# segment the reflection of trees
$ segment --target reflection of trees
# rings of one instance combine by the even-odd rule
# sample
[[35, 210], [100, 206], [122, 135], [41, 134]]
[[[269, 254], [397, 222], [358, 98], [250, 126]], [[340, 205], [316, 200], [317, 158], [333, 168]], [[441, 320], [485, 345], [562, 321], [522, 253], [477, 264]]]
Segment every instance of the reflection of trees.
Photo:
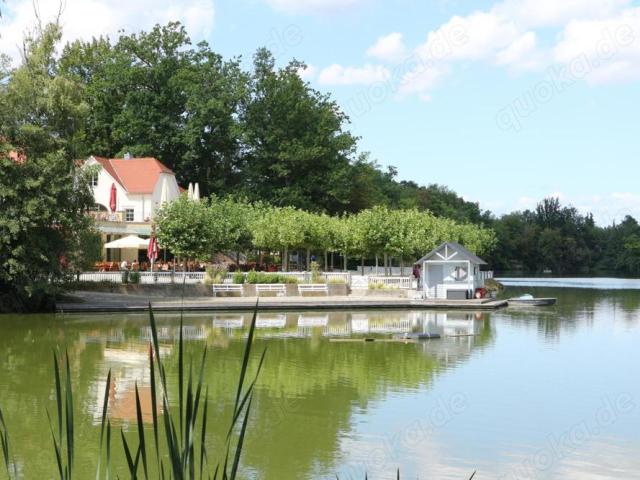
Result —
[[[256, 341], [252, 368], [256, 367], [258, 352], [268, 346], [267, 360], [257, 387], [243, 464], [263, 478], [303, 478], [316, 469], [331, 469], [339, 450], [341, 435], [348, 434], [354, 409], [367, 409], [390, 392], [428, 388], [439, 372], [465, 360], [473, 349], [490, 341], [492, 336], [489, 321], [467, 314], [446, 320], [457, 328], [468, 328], [478, 336], [439, 340], [423, 344], [385, 343], [332, 343], [322, 336], [352, 330], [354, 317], [350, 312], [324, 312], [320, 314], [287, 313], [285, 322], [266, 319]], [[98, 428], [96, 424], [107, 370], [112, 367], [115, 390], [111, 394], [114, 405], [113, 420], [119, 424], [131, 423], [132, 387], [138, 381], [144, 398], [148, 382], [146, 359], [148, 337], [146, 316], [106, 315], [89, 319], [31, 318], [28, 322], [5, 320], [0, 345], [4, 354], [0, 360], [0, 402], [7, 413], [14, 452], [29, 458], [24, 470], [25, 478], [47, 477], [54, 462], [47, 434], [46, 408], [53, 408], [52, 352], [54, 348], [68, 349], [71, 361], [77, 420], [77, 441], [83, 448], [77, 452], [79, 476], [93, 475], [97, 450]], [[185, 315], [186, 354], [197, 362], [205, 342], [210, 346], [205, 383], [209, 386], [211, 424], [208, 435], [209, 452], [222, 452], [244, 344], [245, 328], [214, 328], [211, 315]], [[387, 335], [400, 331], [418, 331], [431, 327], [425, 312], [392, 311], [388, 312], [357, 312], [358, 328], [367, 327], [367, 335]], [[175, 350], [171, 348], [178, 332], [176, 316], [158, 315], [158, 325], [167, 353], [166, 365], [169, 382], [176, 391]], [[115, 464], [122, 466], [123, 459], [116, 448]], [[274, 341], [267, 338], [284, 334], [285, 338]]]
[[509, 323], [521, 325], [535, 325], [539, 333], [549, 340], [557, 340], [562, 333], [569, 333], [574, 331], [581, 325], [592, 326], [598, 311], [610, 312], [610, 317], [604, 317], [607, 321], [614, 320], [616, 315], [621, 314], [625, 322], [632, 324], [638, 321], [638, 313], [640, 309], [640, 292], [632, 290], [602, 290], [562, 288], [510, 287], [505, 294], [510, 297], [517, 296], [523, 293], [530, 293], [538, 297], [558, 297], [557, 306], [551, 307], [510, 308], [495, 314]]

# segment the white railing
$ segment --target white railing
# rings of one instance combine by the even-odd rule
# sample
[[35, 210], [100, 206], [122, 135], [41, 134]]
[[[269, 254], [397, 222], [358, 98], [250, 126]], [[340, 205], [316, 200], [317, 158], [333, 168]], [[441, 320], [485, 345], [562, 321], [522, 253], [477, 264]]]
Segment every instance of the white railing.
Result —
[[492, 271], [479, 271], [478, 274], [479, 278], [483, 284], [487, 279], [491, 279], [494, 278], [494, 272]]
[[336, 282], [340, 281], [348, 285], [351, 285], [351, 273], [347, 272], [328, 272], [320, 274], [329, 284], [333, 281]]
[[[140, 272], [140, 284], [179, 284], [183, 283], [192, 284], [204, 283], [205, 272], [145, 272]], [[122, 283], [123, 271], [117, 271], [115, 272], [84, 272], [79, 275], [79, 280], [87, 282], [101, 282]], [[131, 274], [136, 272], [129, 272], [129, 283], [131, 283]]]
[[[376, 270], [376, 266], [364, 266], [364, 276], [406, 276], [411, 274], [413, 265], [408, 263], [407, 263], [404, 268], [396, 267], [388, 267], [387, 270], [388, 275], [385, 275], [385, 269], [381, 264]], [[355, 275], [363, 275], [362, 267], [358, 267], [357, 270], [352, 270], [351, 273]]]
[[410, 289], [414, 288], [414, 284], [415, 280], [413, 277], [389, 277], [373, 276], [369, 276], [368, 283], [378, 284], [382, 284], [388, 287], [403, 289]]
[[[351, 283], [351, 272], [320, 272], [319, 275], [327, 282], [340, 280], [348, 285]], [[260, 272], [258, 273], [275, 274], [291, 277], [295, 277], [299, 283], [312, 283], [312, 272]], [[224, 279], [224, 283], [232, 283], [234, 276], [238, 272], [229, 272]], [[248, 272], [240, 272], [245, 276], [246, 276]]]

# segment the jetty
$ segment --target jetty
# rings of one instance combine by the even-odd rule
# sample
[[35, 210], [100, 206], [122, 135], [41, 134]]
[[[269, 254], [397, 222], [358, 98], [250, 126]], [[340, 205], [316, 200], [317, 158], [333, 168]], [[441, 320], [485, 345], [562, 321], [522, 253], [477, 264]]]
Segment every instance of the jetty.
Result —
[[[148, 310], [150, 302], [155, 312], [193, 312], [246, 311], [254, 309], [258, 301], [258, 297], [167, 297], [97, 292], [74, 292], [70, 297], [57, 304], [56, 310], [60, 313], [141, 312]], [[349, 310], [393, 309], [431, 309], [477, 311], [487, 311], [496, 310], [507, 306], [507, 300], [485, 299], [455, 300], [441, 299], [417, 299], [368, 296], [315, 296], [293, 297], [265, 297], [259, 297], [259, 307], [261, 311]]]

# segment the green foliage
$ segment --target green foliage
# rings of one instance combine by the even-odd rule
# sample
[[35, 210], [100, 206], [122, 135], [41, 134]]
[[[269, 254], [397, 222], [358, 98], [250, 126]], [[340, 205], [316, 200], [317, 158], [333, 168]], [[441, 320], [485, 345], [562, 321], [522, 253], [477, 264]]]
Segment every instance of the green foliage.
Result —
[[128, 279], [129, 283], [134, 284], [139, 284], [141, 279], [141, 275], [140, 272], [136, 271], [130, 271], [129, 274]]
[[244, 284], [246, 279], [246, 276], [242, 273], [244, 272], [235, 272], [233, 275], [233, 283], [236, 284]]
[[542, 200], [534, 211], [515, 212], [494, 220], [491, 225], [496, 235], [496, 246], [488, 259], [496, 270], [505, 271], [513, 270], [536, 273], [551, 270], [555, 275], [598, 273], [633, 275], [640, 274], [640, 251], [636, 252], [626, 247], [633, 244], [633, 235], [640, 234], [640, 228], [634, 218], [628, 217], [618, 225], [602, 228], [596, 226], [592, 214], [582, 215], [574, 207], [561, 205], [556, 197]]
[[198, 260], [206, 260], [216, 251], [221, 241], [219, 234], [220, 231], [207, 201], [194, 202], [188, 199], [186, 195], [182, 195], [180, 198], [162, 207], [157, 214], [156, 218], [158, 242], [164, 248], [170, 249], [176, 256]]
[[486, 279], [484, 283], [484, 287], [487, 291], [492, 292], [500, 292], [504, 290], [505, 288], [503, 284], [492, 278], [488, 278], [490, 279]]
[[293, 276], [275, 273], [257, 272], [252, 270], [246, 274], [246, 283], [251, 284], [297, 284], [298, 282], [297, 278]]
[[205, 285], [219, 284], [223, 283], [228, 271], [226, 267], [218, 265], [207, 266], [204, 281]]
[[33, 156], [23, 163], [16, 163], [8, 157], [7, 151], [10, 147], [5, 144], [0, 147], [0, 247], [0, 310], [40, 310], [50, 305], [60, 281], [64, 279], [75, 258], [83, 257], [87, 261], [92, 260], [86, 256], [76, 255], [88, 233], [91, 223], [84, 213], [93, 202], [87, 181], [70, 167], [61, 153], [53, 153], [40, 157]]
[[325, 279], [324, 278], [320, 273], [319, 266], [317, 262], [311, 262], [310, 266], [311, 276], [311, 283], [325, 283]]

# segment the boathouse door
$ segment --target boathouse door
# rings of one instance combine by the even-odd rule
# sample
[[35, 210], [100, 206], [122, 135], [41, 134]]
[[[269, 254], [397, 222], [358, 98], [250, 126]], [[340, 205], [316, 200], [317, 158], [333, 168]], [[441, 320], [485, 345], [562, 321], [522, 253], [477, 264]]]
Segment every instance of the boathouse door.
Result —
[[439, 293], [438, 288], [443, 284], [444, 276], [444, 269], [443, 265], [428, 265], [427, 278], [427, 298], [439, 298]]

